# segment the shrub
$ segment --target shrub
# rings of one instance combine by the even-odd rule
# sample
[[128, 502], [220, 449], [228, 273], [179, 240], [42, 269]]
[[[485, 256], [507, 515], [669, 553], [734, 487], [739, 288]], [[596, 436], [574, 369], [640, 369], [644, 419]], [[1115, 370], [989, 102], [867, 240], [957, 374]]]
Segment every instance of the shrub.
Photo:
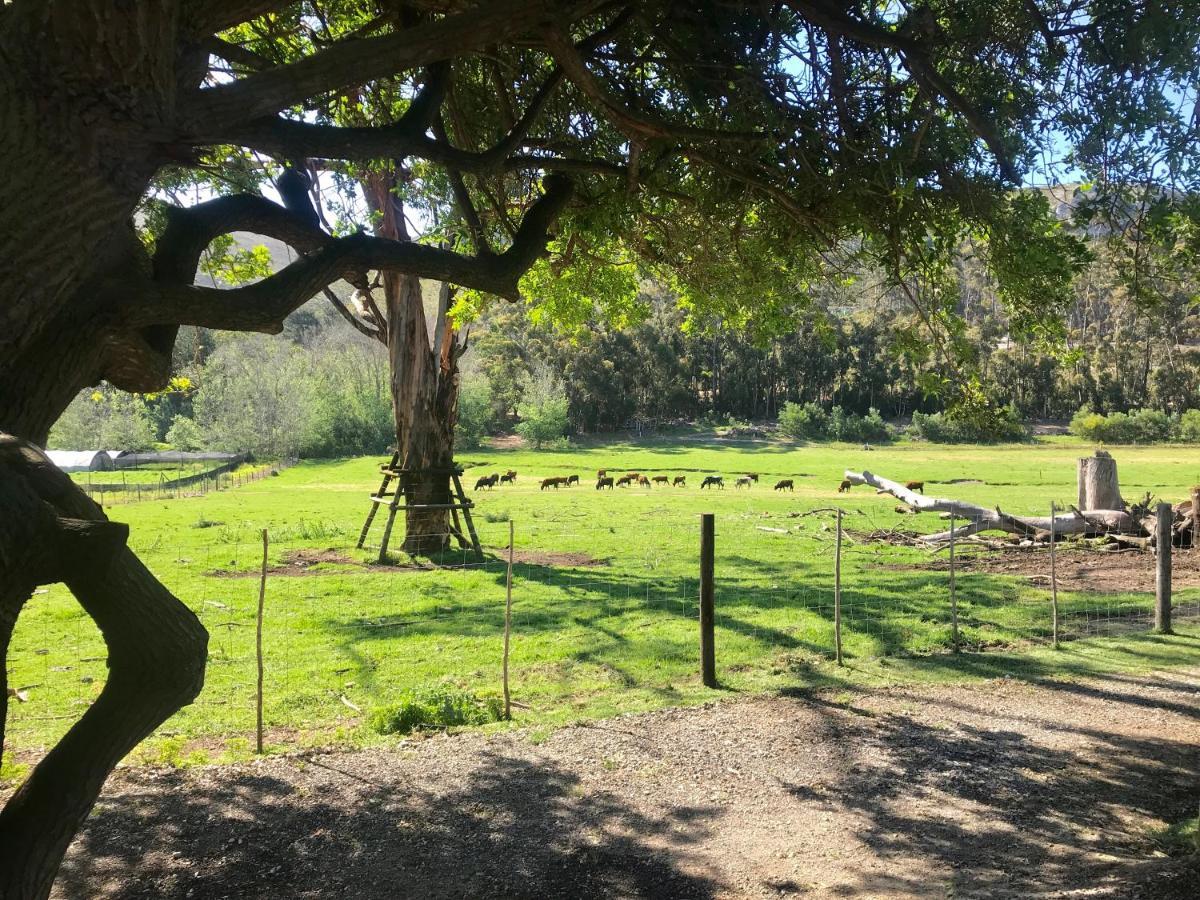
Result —
[[455, 443], [457, 447], [465, 449], [478, 449], [492, 427], [492, 409], [493, 397], [488, 383], [482, 379], [463, 380], [459, 391], [457, 417], [455, 429]]
[[477, 725], [498, 721], [502, 715], [502, 705], [496, 697], [481, 697], [443, 685], [435, 687], [406, 692], [397, 703], [374, 709], [369, 717], [372, 729], [381, 734], [407, 734], [422, 728], [443, 728], [456, 726]]
[[1200, 442], [1200, 410], [1190, 409], [1183, 413], [1179, 420], [1177, 428], [1177, 438], [1181, 441], [1193, 443]]
[[1200, 440], [1200, 411], [1190, 410], [1176, 419], [1160, 411], [1151, 409], [1138, 409], [1129, 414], [1117, 412], [1104, 416], [1085, 407], [1078, 411], [1072, 419], [1070, 428], [1073, 433], [1087, 440], [1112, 444], [1143, 444], [1178, 440], [1189, 441]]
[[909, 432], [911, 437], [935, 443], [987, 443], [1018, 442], [1028, 440], [1028, 432], [1020, 421], [1013, 407], [1007, 406], [993, 411], [987, 416], [958, 417], [950, 413], [939, 413], [929, 414], [914, 412]]
[[820, 406], [814, 403], [799, 404], [788, 401], [784, 404], [779, 417], [779, 428], [785, 435], [800, 439], [819, 439], [824, 437], [828, 416]]
[[202, 449], [203, 444], [201, 428], [192, 419], [182, 415], [176, 415], [173, 420], [166, 434], [166, 441], [173, 449], [183, 451], [190, 451]]

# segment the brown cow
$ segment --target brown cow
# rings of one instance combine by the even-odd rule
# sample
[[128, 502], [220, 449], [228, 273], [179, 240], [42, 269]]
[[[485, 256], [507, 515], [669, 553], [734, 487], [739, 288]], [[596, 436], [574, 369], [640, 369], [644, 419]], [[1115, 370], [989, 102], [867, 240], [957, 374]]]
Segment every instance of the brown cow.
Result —
[[655, 483], [660, 483], [665, 485], [669, 483], [669, 476], [654, 476], [652, 480]]
[[686, 476], [678, 476], [673, 479], [672, 486], [686, 486]]
[[759, 479], [759, 475], [756, 473], [746, 473], [745, 477], [748, 478], [754, 482], [757, 483]]
[[637, 479], [638, 486], [648, 487], [652, 486], [650, 480], [645, 476], [639, 475]]
[[600, 490], [604, 488], [613, 489], [614, 485], [613, 478], [611, 477], [604, 476], [598, 478], [595, 489]]
[[624, 486], [628, 485], [632, 483], [634, 479], [630, 475], [626, 475], [618, 478], [616, 482], [616, 486]]
[[475, 485], [475, 490], [479, 490], [485, 487], [492, 488], [496, 485], [499, 479], [499, 474], [488, 476], [483, 476], [478, 479]]
[[580, 482], [580, 478], [578, 474], [573, 474], [567, 478], [565, 483], [569, 486], [573, 484], [577, 484]]
[[843, 480], [838, 488], [838, 493], [848, 492], [852, 486], [852, 483], [848, 480]]
[[542, 480], [540, 490], [544, 490], [549, 487], [553, 487], [557, 490], [560, 485], [565, 482], [565, 479], [560, 477], [551, 477]]
[[792, 491], [794, 490], [793, 479], [785, 479], [777, 482], [774, 487], [774, 490], [779, 491], [785, 490]]
[[639, 479], [642, 475], [638, 472], [634, 471], [632, 472], [628, 472], [627, 475], [631, 480], [635, 480]]
[[515, 483], [516, 476], [516, 472], [510, 471], [501, 475], [499, 480], [502, 485], [506, 483], [511, 484]]
[[600, 479], [605, 478], [607, 475], [608, 469], [599, 469], [597, 472], [597, 478]]
[[913, 491], [918, 491], [923, 494], [924, 485], [924, 481], [907, 481], [905, 485], [906, 489]]

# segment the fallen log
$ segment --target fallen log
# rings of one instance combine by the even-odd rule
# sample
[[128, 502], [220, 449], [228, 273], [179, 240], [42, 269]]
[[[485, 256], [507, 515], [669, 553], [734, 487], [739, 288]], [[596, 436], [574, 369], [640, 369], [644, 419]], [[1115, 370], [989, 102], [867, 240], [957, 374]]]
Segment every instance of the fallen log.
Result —
[[[918, 512], [937, 512], [964, 519], [965, 524], [952, 530], [924, 536], [921, 540], [930, 543], [948, 542], [952, 534], [957, 539], [971, 536], [983, 531], [998, 530], [1031, 538], [1051, 531], [1051, 520], [1049, 516], [1025, 517], [1011, 515], [998, 508], [991, 509], [956, 499], [936, 497], [915, 493], [902, 484], [866, 471], [861, 473], [845, 470], [844, 479], [854, 485], [868, 485], [893, 496]], [[1140, 519], [1120, 509], [1081, 510], [1073, 509], [1069, 512], [1054, 516], [1053, 529], [1056, 535], [1095, 535], [1114, 534], [1143, 535], [1148, 534]]]

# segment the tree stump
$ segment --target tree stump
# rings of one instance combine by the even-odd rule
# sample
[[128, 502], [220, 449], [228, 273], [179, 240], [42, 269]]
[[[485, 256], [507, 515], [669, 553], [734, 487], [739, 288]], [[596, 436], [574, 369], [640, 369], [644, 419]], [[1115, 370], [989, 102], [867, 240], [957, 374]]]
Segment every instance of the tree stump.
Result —
[[1093, 456], [1079, 459], [1077, 469], [1077, 508], [1081, 510], [1120, 510], [1125, 508], [1125, 504], [1121, 497], [1116, 462], [1107, 451], [1097, 450]]

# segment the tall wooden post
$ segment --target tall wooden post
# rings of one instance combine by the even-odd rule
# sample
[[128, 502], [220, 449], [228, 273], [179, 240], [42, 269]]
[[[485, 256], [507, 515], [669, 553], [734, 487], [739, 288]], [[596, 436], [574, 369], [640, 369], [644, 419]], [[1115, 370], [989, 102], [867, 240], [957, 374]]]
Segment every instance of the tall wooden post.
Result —
[[950, 515], [949, 546], [949, 589], [952, 623], [952, 636], [953, 650], [956, 654], [961, 650], [955, 577], [955, 539], [955, 516], [952, 511]]
[[834, 631], [836, 663], [840, 666], [844, 665], [842, 645], [841, 610], [841, 559], [843, 528], [842, 522], [843, 512], [838, 507], [836, 517], [835, 571], [834, 600]]
[[1156, 547], [1157, 557], [1155, 623], [1155, 631], [1164, 634], [1172, 634], [1171, 617], [1172, 543], [1173, 527], [1173, 509], [1170, 503], [1160, 502], [1157, 507]]
[[1191, 546], [1193, 550], [1200, 550], [1200, 485], [1192, 486], [1191, 493], [1192, 535]]
[[511, 518], [509, 522], [510, 528], [506, 584], [506, 599], [503, 644], [502, 679], [504, 707], [504, 719], [511, 720], [511, 706], [509, 676], [509, 664], [512, 600], [513, 565], [514, 555], [514, 524]]
[[257, 612], [256, 643], [257, 675], [256, 708], [256, 752], [261, 755], [264, 751], [263, 736], [263, 701], [264, 679], [263, 642], [263, 626], [265, 599], [265, 593], [268, 569], [268, 558], [269, 538], [267, 528], [261, 531], [263, 552]]
[[1060, 645], [1059, 630], [1059, 616], [1057, 590], [1056, 561], [1056, 504], [1051, 501], [1050, 510], [1050, 551], [1051, 585], [1052, 637], [1052, 645], [1054, 649], [1059, 649]]
[[699, 614], [701, 665], [702, 683], [708, 687], [716, 687], [714, 633], [714, 571], [715, 517], [713, 513], [701, 514], [700, 567], [700, 591]]

